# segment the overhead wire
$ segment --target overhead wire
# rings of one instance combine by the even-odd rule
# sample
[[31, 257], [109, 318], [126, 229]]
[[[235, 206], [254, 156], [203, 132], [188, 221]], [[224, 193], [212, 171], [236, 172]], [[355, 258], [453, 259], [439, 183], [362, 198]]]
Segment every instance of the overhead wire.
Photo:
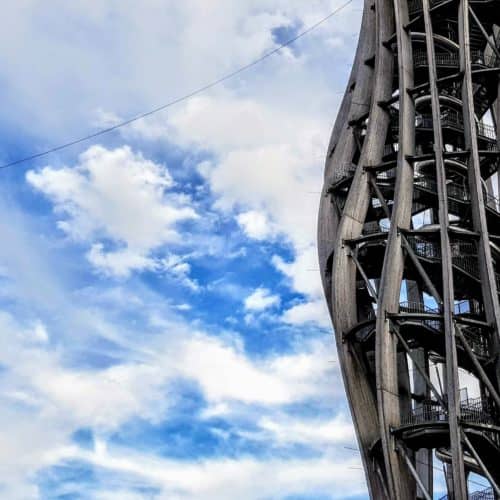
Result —
[[45, 150], [41, 152], [32, 154], [4, 164], [0, 165], [0, 169], [4, 169], [43, 157], [70, 147], [90, 140], [121, 128], [155, 114], [175, 105], [187, 100], [227, 81], [257, 65], [284, 49], [318, 28], [344, 9], [355, 0], [348, 0], [326, 16], [281, 44], [275, 48], [249, 63], [211, 82], [167, 103], [103, 129]]

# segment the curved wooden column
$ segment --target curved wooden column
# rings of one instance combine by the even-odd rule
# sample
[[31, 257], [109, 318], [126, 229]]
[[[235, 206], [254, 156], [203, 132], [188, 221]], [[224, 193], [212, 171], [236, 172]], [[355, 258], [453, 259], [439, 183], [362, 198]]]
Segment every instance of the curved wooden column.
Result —
[[440, 98], [437, 85], [437, 74], [433, 30], [430, 11], [429, 0], [422, 0], [425, 29], [427, 56], [429, 63], [429, 84], [431, 100], [434, 142], [434, 155], [438, 196], [438, 211], [441, 254], [442, 288], [442, 302], [443, 321], [445, 338], [447, 398], [451, 456], [452, 460], [452, 466], [453, 488], [455, 500], [467, 500], [467, 490], [460, 425], [460, 400], [456, 341], [454, 327], [454, 292], [452, 258], [449, 233], [449, 225], [447, 183], [445, 164], [443, 155], [444, 151]]
[[[319, 207], [317, 237], [318, 243], [318, 253], [320, 273], [328, 305], [331, 306], [331, 259], [334, 249], [340, 217], [339, 210], [333, 202], [329, 189], [333, 181], [335, 169], [342, 166], [342, 160], [345, 155], [344, 150], [348, 147], [352, 158], [353, 146], [352, 131], [348, 123], [354, 112], [352, 105], [354, 91], [360, 78], [359, 73], [364, 61], [372, 49], [374, 35], [373, 29], [369, 36], [360, 37], [347, 87], [341, 103], [330, 139], [325, 163], [324, 180]], [[370, 8], [371, 0], [365, 0], [360, 33], [367, 33], [374, 22], [374, 14]]]
[[[332, 309], [340, 361], [342, 365], [344, 380], [349, 398], [370, 491], [372, 498], [386, 498], [386, 487], [381, 481], [380, 466], [370, 454], [370, 448], [380, 439], [375, 396], [371, 386], [370, 375], [356, 345], [344, 341], [341, 335], [358, 323], [358, 313], [356, 299], [356, 268], [350, 256], [350, 248], [342, 242], [361, 235], [371, 197], [368, 172], [363, 168], [379, 164], [382, 158], [390, 118], [388, 114], [378, 103], [390, 99], [392, 91], [393, 55], [382, 43], [389, 38], [393, 31], [392, 6], [388, 0], [377, 0], [375, 5], [376, 21], [370, 29], [376, 30], [377, 36], [371, 56], [375, 56], [374, 70], [368, 63], [361, 70], [365, 95], [372, 93], [370, 109], [365, 109], [363, 113], [369, 112], [369, 119], [361, 153], [346, 201], [339, 226], [333, 262]], [[350, 157], [344, 156], [343, 160], [353, 161]], [[351, 114], [351, 121], [358, 117]], [[355, 97], [356, 102], [362, 102]]]
[[376, 381], [378, 404], [379, 423], [390, 497], [402, 500], [414, 500], [415, 485], [408, 474], [405, 463], [396, 450], [396, 445], [391, 430], [400, 424], [397, 352], [397, 340], [392, 334], [386, 313], [396, 313], [399, 309], [399, 299], [404, 268], [404, 255], [399, 228], [410, 228], [413, 191], [413, 168], [407, 159], [408, 155], [414, 155], [415, 147], [415, 108], [413, 100], [408, 92], [413, 86], [413, 62], [411, 34], [403, 28], [408, 24], [408, 5], [406, 0], [394, 0], [394, 6], [396, 31], [398, 47], [399, 77], [399, 135], [398, 154], [394, 198], [394, 204], [379, 290], [376, 330]]

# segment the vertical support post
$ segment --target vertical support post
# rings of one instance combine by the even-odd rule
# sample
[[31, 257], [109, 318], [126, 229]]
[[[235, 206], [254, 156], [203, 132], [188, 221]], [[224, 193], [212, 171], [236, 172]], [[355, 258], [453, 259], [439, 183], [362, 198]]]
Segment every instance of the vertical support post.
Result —
[[397, 449], [402, 455], [409, 469], [416, 481], [418, 485], [426, 500], [433, 500], [426, 488], [419, 476], [414, 466], [405, 449], [401, 445]]
[[446, 172], [443, 154], [444, 148], [442, 132], [441, 109], [437, 81], [436, 63], [433, 30], [430, 12], [429, 0], [422, 0], [425, 29], [425, 34], [429, 72], [429, 77], [434, 135], [434, 150], [438, 198], [438, 212], [440, 231], [443, 301], [443, 317], [445, 340], [447, 395], [450, 441], [450, 447], [452, 459], [452, 468], [455, 500], [467, 500], [467, 486], [460, 429], [460, 405], [458, 379], [458, 366], [453, 317], [454, 309], [454, 289], [452, 259], [449, 234], [448, 199], [446, 180]]

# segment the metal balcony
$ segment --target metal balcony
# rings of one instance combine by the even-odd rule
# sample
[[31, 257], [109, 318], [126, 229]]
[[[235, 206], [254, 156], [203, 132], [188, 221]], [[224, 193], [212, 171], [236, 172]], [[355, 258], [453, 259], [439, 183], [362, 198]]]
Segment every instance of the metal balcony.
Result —
[[[460, 63], [458, 52], [435, 52], [435, 62], [437, 67], [441, 67], [458, 68]], [[475, 66], [479, 66], [491, 68], [500, 65], [496, 55], [485, 55], [482, 51], [474, 50], [471, 53], [471, 63]], [[425, 50], [415, 50], [414, 55], [414, 65], [416, 68], [428, 66], [427, 54]]]
[[[495, 500], [495, 495], [493, 489], [491, 487], [484, 490], [473, 492], [468, 495], [469, 500]], [[444, 496], [439, 499], [440, 500], [449, 500], [448, 494]]]
[[[410, 16], [413, 16], [418, 14], [422, 12], [422, 0], [409, 0], [408, 3]], [[445, 0], [431, 0], [429, 1], [430, 7], [433, 7], [440, 4], [445, 2]]]
[[483, 330], [479, 327], [474, 327], [470, 326], [468, 327], [462, 328], [462, 333], [465, 338], [468, 344], [476, 355], [482, 357], [489, 357], [490, 352], [488, 339], [484, 334]]
[[399, 309], [400, 313], [433, 314], [440, 314], [440, 309], [431, 307], [423, 303], [417, 302], [405, 301], [400, 303]]
[[[455, 110], [447, 109], [441, 113], [441, 119], [442, 127], [452, 129], [457, 131], [463, 133], [464, 129], [463, 116]], [[496, 133], [495, 128], [491, 125], [480, 122], [477, 125], [477, 133], [480, 138], [492, 141], [496, 141]], [[433, 120], [431, 115], [424, 114], [416, 116], [416, 128], [433, 129]]]
[[[401, 419], [401, 426], [418, 425], [428, 423], [448, 422], [448, 414], [438, 402], [433, 400], [420, 403], [418, 407], [414, 408]], [[478, 424], [495, 425], [496, 421], [493, 410], [487, 401], [481, 398], [465, 399], [460, 404], [461, 421], [469, 423]]]
[[336, 165], [333, 171], [333, 183], [337, 183], [342, 180], [353, 176], [356, 170], [357, 166], [353, 164], [344, 164], [340, 165]]
[[363, 234], [367, 235], [381, 233], [385, 233], [389, 231], [390, 227], [390, 225], [388, 221], [372, 221], [364, 224], [363, 229]]
[[[459, 66], [459, 58], [457, 53], [436, 52], [435, 56], [436, 66], [439, 67], [454, 67], [454, 68]], [[423, 50], [416, 50], [414, 53], [414, 67], [427, 67], [428, 65], [427, 53]]]
[[[469, 193], [468, 188], [462, 185], [455, 183], [451, 182], [446, 184], [448, 197], [452, 198], [459, 201], [466, 202], [470, 201], [470, 197]], [[416, 176], [414, 182], [415, 186], [425, 189], [434, 193], [437, 193], [437, 184], [435, 180], [428, 177], [420, 176]]]

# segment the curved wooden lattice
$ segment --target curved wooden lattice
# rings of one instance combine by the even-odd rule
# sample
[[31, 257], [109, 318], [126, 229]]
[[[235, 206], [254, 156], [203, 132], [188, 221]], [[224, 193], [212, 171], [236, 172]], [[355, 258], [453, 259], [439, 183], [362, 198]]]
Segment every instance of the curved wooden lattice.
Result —
[[[499, 299], [500, 269], [500, 206], [498, 199], [500, 152], [498, 135], [500, 54], [500, 0], [365, 0], [359, 43], [347, 89], [339, 110], [328, 150], [319, 217], [318, 242], [321, 276], [334, 327], [341, 367], [372, 499], [396, 499], [433, 498], [436, 467], [442, 461], [449, 499], [500, 498], [500, 310]], [[468, 491], [467, 476], [472, 472], [483, 476], [490, 487], [482, 491]], [[465, 388], [478, 394], [468, 398]]]

